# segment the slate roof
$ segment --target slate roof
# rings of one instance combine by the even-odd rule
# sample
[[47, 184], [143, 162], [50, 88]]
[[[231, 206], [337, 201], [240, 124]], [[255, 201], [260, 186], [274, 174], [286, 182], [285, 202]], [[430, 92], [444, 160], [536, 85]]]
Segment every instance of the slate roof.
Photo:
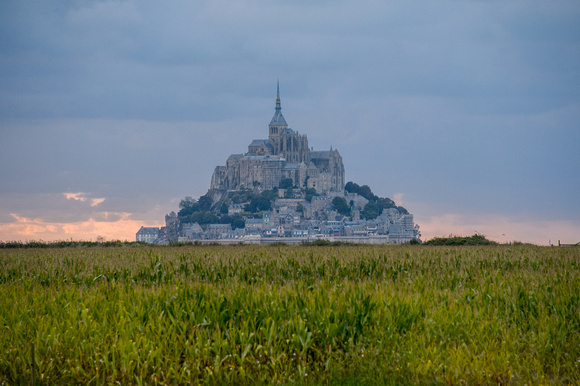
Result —
[[245, 155], [241, 154], [231, 154], [228, 158], [228, 160], [233, 159], [231, 160], [235, 159], [239, 159], [243, 157]]
[[156, 237], [159, 233], [159, 228], [155, 227], [146, 227], [142, 226], [140, 230], [136, 233], [139, 235], [145, 235], [147, 234], [152, 235], [156, 235]]
[[314, 158], [320, 159], [318, 158], [326, 159], [330, 158], [330, 151], [311, 151], [310, 156], [311, 154], [311, 159]]
[[287, 123], [284, 118], [281, 112], [281, 108], [276, 108], [276, 111], [269, 125], [272, 126], [287, 126]]
[[268, 140], [262, 139], [254, 139], [250, 145], [248, 146], [254, 146], [269, 145], [269, 144]]
[[244, 155], [244, 159], [249, 160], [254, 160], [273, 161], [279, 161], [284, 160], [284, 158], [278, 155], [253, 155], [249, 154], [245, 156]]

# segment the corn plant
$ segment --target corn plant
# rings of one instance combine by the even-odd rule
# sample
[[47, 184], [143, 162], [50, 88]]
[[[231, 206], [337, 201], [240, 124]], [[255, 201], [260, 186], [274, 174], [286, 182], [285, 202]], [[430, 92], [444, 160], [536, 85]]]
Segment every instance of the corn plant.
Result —
[[0, 257], [0, 384], [49, 384], [78, 383], [164, 384], [285, 383], [394, 384], [429, 383], [507, 384], [540, 383], [572, 384], [580, 382], [580, 257], [579, 249], [515, 246], [455, 247], [389, 246], [200, 246], [188, 247], [2, 249]]

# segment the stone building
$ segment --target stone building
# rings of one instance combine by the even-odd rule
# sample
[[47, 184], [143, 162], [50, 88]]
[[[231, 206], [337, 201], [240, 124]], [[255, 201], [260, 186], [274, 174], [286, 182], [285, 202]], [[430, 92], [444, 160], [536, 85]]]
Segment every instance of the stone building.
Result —
[[140, 242], [138, 241], [149, 243], [154, 243], [157, 238], [159, 237], [160, 231], [159, 227], [146, 227], [142, 226], [139, 230], [136, 235], [136, 241]]
[[268, 139], [256, 139], [251, 142], [245, 154], [232, 154], [227, 160], [225, 166], [217, 166], [213, 174], [210, 188], [214, 190], [237, 190], [244, 187], [249, 188], [258, 186], [264, 189], [272, 189], [279, 186], [281, 179], [291, 178], [295, 186], [313, 188], [319, 192], [330, 191], [343, 192], [345, 183], [345, 172], [342, 158], [338, 150], [322, 151], [315, 151], [309, 148], [307, 136], [299, 133], [290, 128], [281, 112], [281, 104], [278, 82], [275, 112], [270, 122]]

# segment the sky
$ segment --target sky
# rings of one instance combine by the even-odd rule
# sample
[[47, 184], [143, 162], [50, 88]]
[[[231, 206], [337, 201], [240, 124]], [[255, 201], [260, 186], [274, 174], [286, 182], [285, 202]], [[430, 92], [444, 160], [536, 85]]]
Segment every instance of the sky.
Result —
[[347, 181], [369, 185], [377, 196], [390, 197], [413, 213], [424, 240], [439, 236], [483, 234], [498, 242], [523, 241], [542, 245], [580, 242], [580, 4], [577, 0], [451, 1], [296, 1], [262, 0], [164, 1], [3, 0], [0, 4], [0, 240], [133, 240], [140, 226], [162, 226], [165, 214], [177, 209], [184, 196], [199, 197], [207, 192], [215, 165], [224, 165], [229, 154], [245, 152], [252, 139], [267, 138], [269, 122], [275, 110], [276, 83], [279, 78], [283, 113], [290, 127], [308, 136], [309, 144], [319, 150], [337, 148], [343, 157]]

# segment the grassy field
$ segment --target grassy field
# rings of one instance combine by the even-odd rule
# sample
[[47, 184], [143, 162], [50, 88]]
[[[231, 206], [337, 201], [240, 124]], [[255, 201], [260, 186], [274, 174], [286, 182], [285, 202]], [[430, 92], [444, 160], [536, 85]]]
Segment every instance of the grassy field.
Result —
[[317, 247], [207, 246], [203, 247], [16, 249], [0, 249], [0, 384], [30, 384], [34, 378], [37, 384], [101, 383], [140, 384], [291, 383], [326, 384], [498, 384], [579, 384], [580, 376], [580, 249], [518, 246], [469, 247], [367, 246]]

